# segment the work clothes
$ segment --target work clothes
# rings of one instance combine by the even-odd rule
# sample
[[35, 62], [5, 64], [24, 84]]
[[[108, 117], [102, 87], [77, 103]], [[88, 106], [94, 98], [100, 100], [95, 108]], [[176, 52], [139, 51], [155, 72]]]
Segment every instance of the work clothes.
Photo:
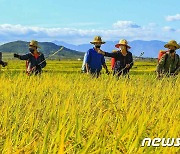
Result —
[[36, 67], [36, 69], [31, 72], [36, 74], [41, 73], [43, 67], [44, 68], [46, 65], [46, 63], [43, 53], [39, 52], [38, 55], [33, 55], [32, 53], [28, 53], [24, 55], [19, 55], [18, 59], [19, 58], [21, 60], [27, 60], [28, 62], [27, 68], [28, 70], [26, 71], [31, 71], [32, 69], [32, 68]]
[[100, 54], [97, 52], [96, 51], [93, 47], [91, 50], [90, 48], [87, 52], [85, 59], [85, 64], [86, 62], [89, 66], [91, 72], [96, 72], [101, 71], [102, 67], [102, 65], [106, 64], [105, 63], [105, 59], [104, 56]]
[[171, 57], [169, 53], [167, 53], [163, 55], [160, 60], [157, 66], [157, 71], [158, 73], [169, 74], [176, 73], [180, 72], [180, 59], [178, 54], [175, 54], [175, 57]]
[[[132, 67], [133, 65], [133, 60], [132, 53], [128, 51], [126, 56], [125, 56], [120, 52], [122, 51], [119, 51], [111, 53], [105, 52], [105, 56], [115, 58], [115, 65], [113, 69], [113, 75], [117, 74], [116, 75], [118, 76], [122, 75], [126, 75]], [[128, 64], [130, 64], [130, 67], [128, 68], [126, 68], [127, 63]]]

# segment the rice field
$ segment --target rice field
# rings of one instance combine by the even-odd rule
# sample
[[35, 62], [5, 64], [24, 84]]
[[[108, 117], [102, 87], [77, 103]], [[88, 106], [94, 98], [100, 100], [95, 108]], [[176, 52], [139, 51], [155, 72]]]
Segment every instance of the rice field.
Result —
[[48, 65], [41, 76], [33, 76], [29, 77], [24, 73], [25, 63], [21, 61], [11, 60], [8, 67], [0, 70], [0, 153], [6, 154], [19, 153], [38, 153], [81, 154], [115, 154], [119, 153], [126, 154], [138, 154], [145, 153], [149, 154], [160, 153], [170, 154], [176, 153], [180, 153], [180, 147], [165, 147], [141, 146], [142, 140], [147, 137], [152, 139], [157, 137], [162, 138], [180, 138], [180, 76], [157, 80], [155, 72], [156, 62], [144, 61], [136, 62], [130, 74], [130, 79], [124, 78], [117, 79], [111, 75], [106, 75], [103, 69], [101, 77], [97, 79], [85, 74], [80, 73], [81, 62], [77, 61], [48, 61]]

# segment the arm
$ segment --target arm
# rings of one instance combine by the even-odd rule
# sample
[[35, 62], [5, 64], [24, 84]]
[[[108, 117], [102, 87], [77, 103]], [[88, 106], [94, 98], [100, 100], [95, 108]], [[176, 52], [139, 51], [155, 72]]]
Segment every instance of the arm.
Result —
[[88, 63], [85, 63], [85, 65], [87, 73], [89, 73], [90, 70], [89, 65]]
[[103, 51], [100, 49], [99, 48], [98, 53], [108, 57], [117, 58], [118, 57], [118, 53], [116, 52], [110, 53]]
[[22, 55], [21, 54], [19, 59], [22, 60], [28, 60], [30, 56], [30, 53], [24, 55]]
[[19, 59], [22, 60], [28, 60], [30, 56], [30, 53], [24, 55], [20, 55], [15, 53], [14, 56], [14, 57]]

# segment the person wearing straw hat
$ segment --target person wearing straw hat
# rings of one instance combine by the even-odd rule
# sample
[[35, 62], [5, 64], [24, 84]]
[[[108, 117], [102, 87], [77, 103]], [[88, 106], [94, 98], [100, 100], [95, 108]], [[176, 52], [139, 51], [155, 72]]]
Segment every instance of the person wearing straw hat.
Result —
[[105, 52], [101, 50], [98, 50], [98, 54], [99, 53], [105, 56], [115, 58], [115, 65], [113, 69], [114, 69], [113, 71], [113, 75], [117, 75], [118, 78], [120, 75], [124, 75], [128, 74], [129, 70], [132, 68], [133, 64], [133, 60], [132, 53], [128, 50], [131, 48], [128, 44], [127, 40], [123, 39], [121, 40], [120, 40], [118, 44], [115, 45], [115, 47], [119, 49], [117, 52], [113, 52], [111, 53]]
[[108, 69], [106, 65], [104, 56], [100, 54], [97, 52], [101, 47], [102, 44], [105, 44], [104, 40], [103, 42], [100, 36], [95, 36], [93, 41], [91, 42], [90, 43], [94, 45], [94, 47], [88, 50], [86, 54], [85, 60], [85, 64], [87, 73], [88, 75], [89, 73], [95, 77], [97, 77], [98, 78], [100, 74], [102, 67], [103, 66], [106, 71], [107, 75], [109, 73]]
[[180, 59], [178, 54], [176, 54], [176, 49], [177, 51], [180, 47], [180, 46], [175, 40], [171, 40], [166, 44], [163, 46], [168, 49], [168, 52], [162, 56], [162, 57], [159, 62], [157, 66], [157, 77], [159, 78], [164, 75], [164, 74], [168, 76], [171, 75], [177, 75], [180, 71]]
[[37, 41], [36, 40], [32, 40], [29, 44], [29, 53], [28, 53], [24, 55], [19, 55], [15, 53], [14, 56], [14, 57], [19, 59], [22, 60], [27, 60], [27, 69], [26, 71], [28, 75], [34, 74], [36, 75], [41, 73], [42, 71], [42, 67], [43, 69], [46, 65], [46, 62], [44, 56], [44, 54], [38, 51], [39, 50], [37, 49], [41, 47], [39, 46]]

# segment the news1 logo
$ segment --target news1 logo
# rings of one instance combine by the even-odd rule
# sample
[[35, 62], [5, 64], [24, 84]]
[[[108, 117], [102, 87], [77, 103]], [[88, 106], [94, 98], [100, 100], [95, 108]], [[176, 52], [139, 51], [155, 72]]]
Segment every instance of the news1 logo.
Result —
[[[148, 138], [144, 138], [142, 142], [141, 147], [147, 146], [148, 147], [152, 146], [155, 147], [161, 147], [159, 146], [166, 147], [170, 147], [174, 146], [175, 147], [179, 147], [180, 145], [180, 138], [153, 138], [155, 139]], [[147, 141], [147, 145], [146, 143]]]

